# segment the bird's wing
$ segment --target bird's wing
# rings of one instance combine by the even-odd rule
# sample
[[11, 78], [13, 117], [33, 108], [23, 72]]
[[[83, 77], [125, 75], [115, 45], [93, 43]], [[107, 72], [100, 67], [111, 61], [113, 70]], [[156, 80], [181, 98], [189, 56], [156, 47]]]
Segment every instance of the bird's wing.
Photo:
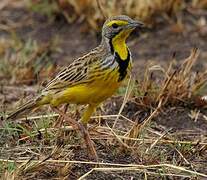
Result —
[[52, 90], [59, 91], [67, 87], [76, 85], [77, 84], [83, 83], [88, 81], [90, 76], [89, 76], [94, 70], [99, 61], [98, 59], [101, 58], [101, 57], [95, 54], [94, 53], [92, 57], [90, 54], [88, 54], [84, 56], [78, 59], [77, 59], [67, 67], [65, 68], [57, 74], [55, 78], [50, 81], [42, 91], [42, 93], [47, 92]]

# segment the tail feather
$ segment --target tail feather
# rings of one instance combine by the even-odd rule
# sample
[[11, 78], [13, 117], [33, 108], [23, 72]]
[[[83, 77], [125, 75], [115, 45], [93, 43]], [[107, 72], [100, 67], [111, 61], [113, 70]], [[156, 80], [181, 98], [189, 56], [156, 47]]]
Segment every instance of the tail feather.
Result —
[[27, 113], [33, 109], [39, 106], [36, 100], [31, 100], [27, 102], [21, 106], [15, 111], [8, 115], [7, 119], [14, 119]]

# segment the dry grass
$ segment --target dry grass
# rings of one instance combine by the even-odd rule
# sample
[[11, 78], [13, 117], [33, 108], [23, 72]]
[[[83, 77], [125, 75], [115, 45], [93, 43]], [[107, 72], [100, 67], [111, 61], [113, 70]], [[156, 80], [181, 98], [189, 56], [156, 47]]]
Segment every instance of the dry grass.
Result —
[[[122, 14], [124, 14], [123, 13], [135, 18], [135, 17], [143, 21], [149, 21], [152, 17], [153, 15], [157, 13], [159, 14], [177, 11], [180, 5], [180, 1], [170, 1], [156, 0], [152, 1], [140, 0], [121, 1], [121, 2], [116, 0], [110, 1], [100, 1], [100, 6], [102, 10], [103, 11], [97, 11], [99, 8], [97, 1], [92, 0], [88, 0], [86, 1], [58, 1], [58, 5], [62, 8], [65, 15], [69, 15], [65, 17], [70, 17], [70, 16], [69, 12], [72, 15], [76, 14], [75, 15], [77, 16], [72, 18], [77, 19], [75, 18], [79, 17], [86, 20], [94, 29], [99, 29], [99, 24], [97, 24], [101, 22], [106, 18], [104, 17], [109, 17], [113, 15]], [[68, 9], [73, 9], [75, 13], [72, 13], [66, 10], [68, 6], [69, 7]]]
[[[90, 162], [78, 133], [70, 125], [65, 122], [61, 128], [51, 128], [58, 115], [51, 112], [47, 107], [40, 110], [29, 117], [20, 119], [15, 122], [4, 122], [0, 129], [0, 178], [6, 180], [17, 179], [108, 179], [112, 177], [126, 179], [132, 178], [139, 179], [162, 179], [166, 178], [177, 179], [181, 178], [198, 179], [207, 178], [206, 160], [207, 146], [207, 136], [202, 127], [194, 128], [195, 122], [202, 121], [201, 125], [205, 126], [207, 118], [206, 112], [206, 99], [201, 97], [206, 94], [207, 73], [205, 69], [201, 70], [195, 67], [199, 59], [199, 50], [193, 49], [189, 57], [179, 62], [173, 57], [170, 64], [164, 67], [159, 64], [154, 65], [148, 64], [141, 79], [136, 79], [137, 84], [132, 77], [127, 84], [126, 91], [122, 104], [120, 104], [120, 97], [110, 99], [96, 115], [92, 117], [92, 122], [89, 128], [91, 137], [95, 144], [100, 162]], [[14, 34], [13, 39], [0, 39], [0, 74], [1, 82], [0, 101], [6, 107], [1, 107], [1, 115], [13, 107], [17, 107], [13, 102], [35, 93], [37, 86], [35, 79], [37, 75], [43, 79], [50, 76], [57, 69], [50, 56], [51, 52], [56, 51], [56, 43], [40, 44], [34, 40], [21, 41]], [[107, 16], [122, 12], [134, 17], [149, 21], [155, 14], [170, 13], [175, 13], [181, 8], [180, 1], [132, 1], [126, 1], [126, 4], [118, 1], [102, 1], [98, 11], [94, 11], [98, 6], [97, 1], [58, 1], [54, 1], [54, 3], [45, 13], [51, 16], [54, 12], [58, 13], [63, 9], [64, 16], [71, 22], [76, 20], [85, 21], [96, 29], [98, 24], [103, 21], [103, 13]], [[193, 123], [191, 129], [172, 129], [155, 122], [165, 114], [169, 115], [167, 110], [185, 108], [188, 118], [184, 117], [183, 122]], [[192, 1], [192, 7], [203, 7], [204, 0]], [[135, 109], [131, 108], [133, 116], [126, 113], [127, 106], [135, 106]], [[0, 26], [0, 28], [7, 30], [18, 25], [12, 23], [12, 26]], [[44, 12], [47, 3], [52, 1], [45, 1], [42, 7]], [[113, 110], [113, 106], [120, 106], [119, 111]], [[69, 117], [75, 113], [70, 109]], [[38, 6], [35, 11], [43, 11]], [[107, 113], [111, 107], [112, 114]], [[40, 1], [32, 1], [36, 3], [43, 3]], [[6, 5], [12, 1], [5, 1]], [[1, 9], [5, 4], [0, 4]]]
[[7, 80], [0, 83], [9, 85], [14, 84], [29, 84], [34, 83], [37, 76], [38, 75], [40, 79], [45, 78], [52, 75], [52, 71], [54, 74], [55, 67], [55, 63], [50, 57], [51, 52], [56, 50], [54, 42], [39, 45], [35, 40], [28, 39], [26, 42], [24, 42], [16, 38], [8, 39], [7, 40], [3, 38], [1, 41], [0, 46], [1, 51], [0, 56], [1, 60], [0, 69], [0, 79]]
[[184, 9], [193, 7], [194, 8], [206, 8], [206, 0], [195, 0], [187, 2], [178, 0], [152, 0], [154, 1], [148, 0], [128, 0], [130, 1], [106, 0], [102, 1], [96, 0], [82, 0], [78, 1], [70, 0], [48, 0], [46, 1], [31, 1], [29, 7], [30, 5], [35, 12], [40, 12], [49, 16], [53, 14], [59, 14], [59, 13], [63, 14], [69, 23], [76, 21], [80, 22], [84, 22], [94, 29], [99, 30], [101, 25], [106, 18], [114, 15], [125, 14], [143, 21], [151, 26], [155, 21], [155, 17], [160, 16], [169, 16], [173, 15], [175, 18], [179, 12]]
[[[118, 176], [120, 173], [124, 178], [129, 173], [134, 177], [144, 178], [159, 177], [206, 178], [207, 176], [202, 159], [205, 160], [205, 156], [207, 144], [207, 139], [205, 135], [194, 132], [183, 131], [178, 134], [178, 132], [173, 132], [169, 129], [162, 128], [159, 130], [154, 130], [157, 125], [151, 124], [151, 120], [161, 114], [166, 106], [174, 107], [178, 106], [182, 101], [181, 106], [189, 103], [194, 104], [201, 109], [205, 107], [206, 103], [200, 99], [197, 93], [201, 93], [200, 89], [206, 82], [206, 72], [199, 72], [194, 77], [192, 69], [198, 58], [199, 50], [192, 50], [191, 55], [179, 66], [171, 63], [166, 70], [160, 66], [147, 66], [144, 77], [144, 81], [139, 84], [138, 89], [136, 83], [131, 92], [130, 83], [127, 86], [128, 88], [123, 105], [117, 115], [106, 115], [93, 117], [94, 120], [108, 119], [109, 124], [100, 123], [94, 127], [90, 127], [90, 131], [91, 137], [96, 144], [96, 148], [101, 159], [100, 163], [87, 161], [86, 151], [81, 148], [81, 141], [71, 126], [64, 126], [60, 129], [50, 127], [57, 114], [52, 114], [41, 116], [28, 117], [26, 121], [23, 119], [19, 119], [20, 125], [5, 124], [1, 129], [2, 133], [2, 138], [8, 139], [8, 135], [13, 138], [1, 148], [2, 155], [0, 161], [1, 164], [2, 178], [6, 180], [8, 179], [55, 178], [60, 178], [93, 179], [94, 176], [101, 177], [106, 173], [111, 173]], [[126, 117], [122, 112], [124, 106], [127, 102], [136, 102], [139, 107], [144, 111], [149, 108], [151, 112], [145, 120], [141, 122], [135, 121]], [[124, 160], [124, 163], [117, 163], [116, 160], [107, 162], [107, 156], [117, 158], [128, 155], [134, 158], [130, 161], [135, 163], [129, 164]], [[160, 70], [163, 77], [159, 73], [160, 82], [156, 79], [152, 79], [152, 74]], [[203, 104], [196, 104], [198, 100], [203, 102]], [[17, 143], [13, 141], [19, 136]], [[145, 94], [141, 98], [140, 94]], [[93, 166], [98, 164], [98, 168]], [[82, 167], [78, 171], [77, 167]], [[32, 119], [33, 121], [27, 122]]]
[[[169, 104], [172, 106], [179, 105], [177, 104], [182, 103], [190, 105], [204, 106], [207, 104], [201, 99], [202, 94], [205, 94], [207, 77], [207, 71], [193, 71], [193, 67], [199, 59], [199, 50], [195, 49], [191, 51], [191, 55], [188, 58], [182, 61], [182, 63], [177, 63], [173, 58], [168, 68], [164, 68], [159, 65], [152, 65], [147, 67], [144, 76], [144, 83], [138, 84], [137, 89], [134, 93], [135, 93], [135, 101], [139, 106], [153, 108], [158, 102], [162, 101], [162, 106], [165, 106]], [[141, 94], [142, 98], [136, 98]], [[155, 76], [159, 76], [159, 80], [157, 77]]]
[[205, 0], [192, 0], [192, 6], [196, 8], [207, 8], [207, 1]]

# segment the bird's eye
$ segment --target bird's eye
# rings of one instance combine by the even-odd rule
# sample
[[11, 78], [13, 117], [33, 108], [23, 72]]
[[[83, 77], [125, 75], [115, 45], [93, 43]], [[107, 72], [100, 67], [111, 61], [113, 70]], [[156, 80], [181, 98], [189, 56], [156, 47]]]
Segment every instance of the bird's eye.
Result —
[[114, 23], [113, 22], [112, 27], [116, 29], [117, 27], [118, 29], [118, 24]]

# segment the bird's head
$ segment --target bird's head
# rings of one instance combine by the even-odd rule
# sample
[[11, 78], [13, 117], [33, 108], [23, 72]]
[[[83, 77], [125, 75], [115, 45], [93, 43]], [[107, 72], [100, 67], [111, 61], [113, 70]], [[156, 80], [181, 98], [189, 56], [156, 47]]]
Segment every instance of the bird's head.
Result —
[[119, 37], [122, 38], [126, 39], [133, 30], [138, 27], [138, 28], [143, 26], [144, 24], [141, 22], [134, 20], [129, 17], [125, 15], [118, 15], [120, 16], [115, 16], [108, 19], [104, 24], [102, 30], [102, 37], [110, 39], [112, 39], [117, 36], [121, 36]]

